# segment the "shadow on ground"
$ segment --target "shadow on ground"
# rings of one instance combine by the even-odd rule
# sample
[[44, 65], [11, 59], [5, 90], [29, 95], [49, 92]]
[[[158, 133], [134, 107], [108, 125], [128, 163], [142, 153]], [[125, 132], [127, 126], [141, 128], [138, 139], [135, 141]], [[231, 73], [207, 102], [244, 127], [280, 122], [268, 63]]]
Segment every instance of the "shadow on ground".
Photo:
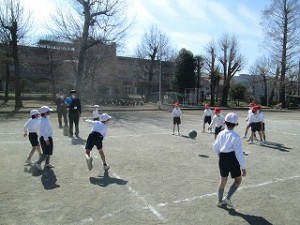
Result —
[[81, 138], [82, 137], [74, 138], [74, 136], [71, 140], [72, 145], [85, 145], [86, 144], [86, 140]]
[[291, 152], [288, 150], [293, 149], [288, 147], [287, 147], [280, 143], [273, 142], [269, 142], [269, 141], [267, 142], [263, 145], [261, 146], [273, 149], [284, 152]]
[[91, 184], [98, 185], [102, 187], [105, 187], [111, 184], [125, 185], [129, 182], [127, 181], [122, 179], [110, 177], [108, 171], [105, 171], [103, 176], [94, 177], [90, 177], [89, 179]]
[[234, 216], [238, 216], [242, 218], [246, 221], [251, 225], [272, 225], [272, 223], [271, 223], [264, 218], [260, 216], [256, 216], [247, 214], [245, 214], [238, 212], [234, 209], [233, 208], [229, 208], [229, 209], [225, 207], [224, 209], [228, 211], [229, 215]]
[[42, 173], [41, 181], [44, 187], [44, 189], [49, 190], [54, 189], [60, 187], [60, 185], [56, 184], [57, 180], [56, 176], [54, 172], [51, 168], [45, 168]]

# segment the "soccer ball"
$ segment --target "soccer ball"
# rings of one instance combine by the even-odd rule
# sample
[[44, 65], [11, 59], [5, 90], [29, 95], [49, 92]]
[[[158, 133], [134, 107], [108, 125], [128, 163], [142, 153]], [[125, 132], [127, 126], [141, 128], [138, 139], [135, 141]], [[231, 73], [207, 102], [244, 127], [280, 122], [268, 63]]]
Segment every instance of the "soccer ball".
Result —
[[193, 139], [195, 139], [197, 136], [197, 131], [193, 130], [192, 129], [189, 133], [189, 137]]
[[68, 97], [65, 99], [65, 103], [69, 106], [72, 102], [72, 98], [70, 97]]

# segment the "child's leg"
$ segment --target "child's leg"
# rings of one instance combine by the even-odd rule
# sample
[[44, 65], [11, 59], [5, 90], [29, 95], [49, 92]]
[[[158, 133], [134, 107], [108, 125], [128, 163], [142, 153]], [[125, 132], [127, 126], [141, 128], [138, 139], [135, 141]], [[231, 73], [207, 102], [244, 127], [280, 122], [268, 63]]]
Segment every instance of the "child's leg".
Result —
[[41, 155], [39, 159], [36, 163], [39, 164], [41, 164], [42, 160], [43, 162], [46, 157], [46, 155], [42, 154]]
[[244, 137], [247, 137], [248, 131], [250, 126], [248, 124], [245, 130], [245, 134]]
[[176, 124], [173, 124], [173, 133], [174, 135], [175, 131]]
[[37, 147], [38, 146], [33, 146], [32, 149], [27, 158], [27, 160], [31, 160], [32, 157]]
[[91, 150], [90, 149], [86, 149], [86, 153], [90, 158], [90, 152]]
[[235, 193], [242, 181], [242, 176], [240, 176], [235, 178], [234, 177], [234, 181], [229, 190], [226, 196], [226, 198], [230, 200], [231, 196]]
[[252, 130], [251, 133], [251, 134], [249, 139], [252, 143], [253, 141], [254, 132]]
[[104, 165], [106, 165], [106, 160], [105, 155], [102, 148], [100, 150], [99, 148], [99, 153], [101, 157], [103, 164]]
[[205, 121], [203, 121], [203, 128], [202, 132], [205, 132]]
[[49, 164], [50, 162], [50, 155], [46, 155], [45, 158], [45, 164]]
[[178, 123], [177, 126], [178, 133], [180, 133], [180, 125]]
[[38, 153], [40, 157], [42, 154], [41, 149], [39, 144], [37, 147], [36, 145], [36, 150]]
[[263, 141], [262, 136], [262, 132], [260, 131], [258, 131], [260, 139], [260, 141]]
[[218, 198], [218, 202], [222, 202], [224, 191], [224, 189], [228, 179], [228, 177], [221, 177], [218, 188], [218, 193], [217, 191]]

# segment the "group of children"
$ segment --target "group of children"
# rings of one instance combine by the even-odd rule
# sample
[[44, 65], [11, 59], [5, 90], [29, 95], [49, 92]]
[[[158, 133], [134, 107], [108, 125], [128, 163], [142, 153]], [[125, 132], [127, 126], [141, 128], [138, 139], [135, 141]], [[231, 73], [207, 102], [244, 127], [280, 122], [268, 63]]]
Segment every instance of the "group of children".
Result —
[[[244, 156], [245, 152], [243, 151], [241, 138], [240, 135], [233, 131], [234, 127], [238, 125], [238, 116], [234, 113], [228, 113], [225, 118], [222, 114], [221, 116], [221, 111], [219, 107], [214, 108], [214, 115], [208, 104], [204, 104], [203, 121], [203, 127], [202, 132], [205, 132], [205, 125], [208, 124], [208, 132], [211, 132], [214, 127], [215, 140], [213, 147], [214, 152], [216, 153], [219, 159], [220, 182], [219, 182], [217, 194], [218, 199], [217, 206], [221, 207], [226, 206], [233, 207], [231, 201], [231, 197], [238, 188], [242, 180], [242, 176], [246, 176], [246, 168]], [[251, 134], [248, 140], [249, 144], [253, 144], [253, 139], [257, 139], [255, 133], [258, 132], [261, 144], [267, 143], [266, 142], [264, 116], [262, 108], [259, 104], [250, 103], [247, 119], [246, 118], [247, 124], [244, 137], [242, 138], [247, 138], [248, 129], [251, 128]], [[180, 134], [179, 130], [179, 126], [181, 123], [181, 118], [182, 112], [180, 109], [178, 102], [174, 104], [174, 108], [172, 112], [173, 120], [173, 135], [175, 130], [175, 126], [177, 125], [178, 134]], [[234, 180], [233, 184], [230, 187], [227, 194], [223, 198], [225, 186], [228, 180], [229, 172]]]
[[[34, 165], [38, 170], [42, 171], [41, 163], [45, 161], [44, 168], [54, 168], [54, 165], [50, 163], [50, 157], [53, 153], [53, 130], [52, 125], [49, 119], [52, 109], [47, 106], [43, 106], [38, 110], [34, 110], [36, 109], [30, 111], [30, 118], [24, 125], [24, 137], [28, 136], [30, 142], [32, 146], [32, 149], [29, 154], [25, 162], [25, 166], [33, 164], [32, 157], [35, 152], [37, 151], [39, 155], [39, 159], [34, 164]], [[86, 150], [85, 155], [89, 170], [93, 168], [92, 162], [93, 158], [90, 156], [90, 152], [94, 146], [96, 146], [102, 159], [103, 165], [104, 170], [108, 170], [110, 167], [106, 162], [105, 155], [103, 151], [103, 146], [102, 141], [106, 135], [107, 129], [107, 124], [111, 117], [106, 113], [100, 115], [98, 111], [99, 106], [95, 104], [93, 112], [93, 120], [83, 119], [86, 122], [92, 124], [92, 130], [87, 139], [85, 148]]]
[[247, 121], [247, 125], [245, 131], [245, 135], [242, 137], [246, 139], [247, 137], [248, 131], [250, 127], [251, 129], [251, 134], [248, 140], [249, 144], [253, 144], [254, 143], [253, 140], [258, 140], [255, 133], [258, 132], [260, 140], [260, 143], [261, 145], [266, 143], [265, 126], [264, 119], [265, 121], [264, 114], [262, 111], [262, 107], [259, 105], [251, 102], [248, 106], [249, 106], [248, 115], [246, 121]]

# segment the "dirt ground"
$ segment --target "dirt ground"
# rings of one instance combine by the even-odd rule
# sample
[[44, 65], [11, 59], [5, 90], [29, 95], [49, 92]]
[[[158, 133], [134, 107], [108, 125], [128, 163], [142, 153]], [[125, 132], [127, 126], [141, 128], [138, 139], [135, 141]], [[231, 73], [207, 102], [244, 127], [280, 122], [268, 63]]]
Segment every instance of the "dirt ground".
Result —
[[[94, 170], [88, 171], [84, 156], [85, 141], [90, 131], [90, 126], [80, 120], [80, 136], [78, 140], [63, 136], [63, 132], [58, 126], [56, 114], [50, 115], [54, 130], [54, 154], [50, 160], [56, 167], [52, 169], [45, 169], [41, 172], [30, 166], [24, 166], [24, 162], [31, 148], [28, 139], [23, 137], [23, 125], [28, 118], [28, 114], [2, 114], [0, 118], [0, 138], [1, 142], [0, 161], [0, 224], [10, 225], [15, 224], [57, 224], [66, 225], [103, 224], [122, 224], [126, 225], [141, 224], [203, 224], [216, 224], [287, 225], [300, 224], [300, 204], [300, 171], [299, 167], [300, 149], [300, 111], [282, 111], [278, 112], [266, 111], [266, 132], [268, 144], [261, 146], [256, 142], [251, 146], [243, 138], [243, 149], [250, 152], [246, 158], [248, 175], [244, 179], [239, 189], [232, 198], [235, 208], [218, 208], [216, 193], [219, 176], [217, 157], [212, 150], [214, 135], [202, 132], [202, 111], [192, 110], [185, 110], [182, 119], [181, 132], [182, 136], [172, 135], [172, 120], [169, 112], [152, 110], [146, 111], [107, 111], [112, 117], [108, 130], [108, 137], [103, 141], [107, 160], [111, 167], [107, 174], [103, 171], [99, 155], [95, 148], [91, 151], [94, 158]], [[246, 125], [245, 121], [247, 110], [235, 111], [239, 115], [240, 123], [236, 130], [242, 137]], [[187, 137], [190, 130], [195, 130], [199, 133], [195, 140]], [[33, 155], [33, 161], [37, 160], [37, 155]], [[233, 180], [230, 179], [225, 192]], [[90, 112], [82, 116], [90, 116]], [[229, 111], [223, 110], [224, 115]]]

